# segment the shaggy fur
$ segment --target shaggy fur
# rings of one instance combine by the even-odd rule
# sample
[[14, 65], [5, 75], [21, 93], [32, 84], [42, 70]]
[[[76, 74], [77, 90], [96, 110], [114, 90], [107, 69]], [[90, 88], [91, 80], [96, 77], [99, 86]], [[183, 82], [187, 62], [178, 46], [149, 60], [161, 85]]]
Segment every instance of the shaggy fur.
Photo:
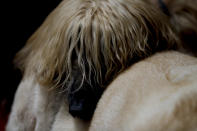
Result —
[[163, 53], [159, 53], [132, 66], [127, 70], [118, 76], [108, 87], [102, 96], [99, 102], [92, 120], [89, 131], [197, 131], [197, 80], [197, 59], [193, 57], [189, 56], [176, 52], [165, 52]]
[[172, 25], [175, 29], [176, 30], [179, 37], [181, 38], [182, 44], [184, 48], [188, 52], [190, 52], [196, 56], [197, 56], [197, 1], [195, 0], [172, 0], [167, 3], [168, 4], [168, 8], [170, 12], [170, 20]]
[[176, 36], [169, 25], [169, 22], [165, 15], [156, 10], [142, 1], [132, 0], [64, 0], [48, 17], [42, 25], [32, 36], [28, 41], [26, 45], [17, 55], [15, 61], [24, 73], [24, 77], [30, 77], [35, 76], [36, 80], [42, 85], [48, 88], [60, 88], [64, 91], [67, 91], [69, 103], [70, 111], [73, 116], [77, 116], [88, 120], [92, 115], [97, 102], [104, 88], [121, 72], [133, 63], [150, 55], [158, 51], [176, 48], [178, 41]]
[[12, 111], [7, 127], [7, 131], [85, 131], [153, 131], [196, 131], [197, 127], [197, 59], [177, 52], [162, 52], [164, 53], [159, 53], [132, 66], [127, 70], [119, 75], [107, 88], [100, 100], [97, 107], [91, 123], [82, 121], [79, 119], [73, 118], [68, 112], [67, 102], [65, 102], [65, 95], [57, 92], [59, 91], [48, 92], [46, 87], [39, 85], [34, 77], [23, 79], [17, 91]]
[[[168, 17], [170, 20], [172, 26], [174, 27], [175, 31], [181, 40], [183, 46], [183, 50], [186, 52], [191, 54], [197, 56], [197, 25], [197, 0], [148, 0], [150, 1], [155, 5], [159, 7]], [[163, 4], [166, 4], [162, 6], [160, 1], [163, 1]]]

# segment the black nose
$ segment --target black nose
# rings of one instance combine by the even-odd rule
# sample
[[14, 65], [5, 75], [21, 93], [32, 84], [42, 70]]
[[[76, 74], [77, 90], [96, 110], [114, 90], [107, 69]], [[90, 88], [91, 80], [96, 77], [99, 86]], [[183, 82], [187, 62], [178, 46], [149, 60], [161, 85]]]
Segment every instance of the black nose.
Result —
[[76, 90], [79, 87], [75, 85], [77, 84], [75, 83], [74, 83], [70, 91], [69, 93], [68, 91], [68, 96], [69, 112], [73, 117], [77, 117], [84, 120], [89, 120], [91, 119], [96, 107], [98, 101], [104, 89], [97, 86], [92, 87], [87, 83], [83, 83], [83, 85], [80, 89]]
[[83, 102], [72, 101], [72, 103], [70, 103], [69, 108], [69, 113], [74, 117], [78, 116], [78, 114], [79, 116], [82, 111], [83, 113], [83, 108], [84, 110], [83, 105], [84, 107]]
[[68, 94], [69, 111], [69, 112], [73, 117], [77, 117], [84, 120], [89, 120], [91, 119], [96, 107], [98, 101], [101, 95], [101, 92], [99, 91], [95, 91], [95, 92], [89, 89], [81, 89], [75, 92], [71, 93]]
[[77, 117], [81, 115], [81, 113], [82, 115], [84, 111], [85, 113], [85, 104], [84, 106], [85, 102], [84, 104], [84, 99], [77, 99], [77, 97], [72, 97], [72, 99], [69, 104], [69, 112], [73, 117]]
[[77, 117], [84, 120], [90, 120], [94, 112], [94, 108], [92, 106], [95, 104], [93, 103], [86, 103], [90, 100], [79, 99], [75, 99], [75, 97], [69, 104], [69, 112], [73, 117]]

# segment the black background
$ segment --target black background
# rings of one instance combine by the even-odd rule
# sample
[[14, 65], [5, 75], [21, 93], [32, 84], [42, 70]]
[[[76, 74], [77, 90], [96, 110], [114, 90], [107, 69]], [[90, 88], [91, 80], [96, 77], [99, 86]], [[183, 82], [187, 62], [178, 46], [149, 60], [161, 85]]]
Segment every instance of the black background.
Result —
[[4, 100], [8, 101], [7, 102], [6, 107], [8, 111], [9, 111], [15, 91], [21, 79], [21, 75], [20, 71], [14, 68], [13, 62], [13, 58], [18, 51], [23, 47], [27, 40], [35, 31], [42, 23], [44, 20], [48, 15], [61, 1], [61, 0], [11, 0], [1, 1], [1, 12], [2, 14], [0, 18], [1, 24], [1, 44], [0, 42], [1, 52], [0, 57], [1, 63], [1, 77], [0, 98], [0, 102]]

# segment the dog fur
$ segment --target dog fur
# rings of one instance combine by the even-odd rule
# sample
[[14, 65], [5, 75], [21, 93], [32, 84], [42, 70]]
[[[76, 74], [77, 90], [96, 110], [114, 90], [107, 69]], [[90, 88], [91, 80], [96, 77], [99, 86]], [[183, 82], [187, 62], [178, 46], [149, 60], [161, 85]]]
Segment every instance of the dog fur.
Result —
[[96, 104], [104, 89], [119, 73], [123, 71], [132, 64], [137, 61], [145, 58], [159, 51], [167, 50], [176, 48], [179, 42], [178, 38], [172, 29], [168, 20], [167, 17], [153, 7], [142, 1], [132, 0], [64, 0], [48, 17], [38, 30], [34, 33], [25, 46], [16, 56], [15, 62], [24, 73], [24, 79], [34, 77], [36, 82], [37, 83], [49, 89], [53, 89], [58, 88], [67, 95], [69, 111], [73, 116], [76, 116], [86, 120], [90, 119], [94, 111]]
[[[66, 97], [59, 93], [55, 93], [53, 92], [46, 94], [46, 88], [36, 85], [32, 79], [25, 79], [20, 85], [16, 95], [12, 113], [11, 114], [7, 128], [7, 131], [32, 131], [43, 131], [47, 130], [56, 131], [63, 131], [67, 130], [72, 131], [126, 131], [147, 131], [151, 130], [162, 131], [196, 131], [197, 129], [197, 70], [197, 58], [174, 51], [169, 51], [156, 54], [153, 56], [137, 63], [133, 65], [128, 69], [122, 73], [107, 87], [98, 104], [91, 123], [82, 121], [82, 120], [74, 118], [68, 113], [68, 107], [66, 102], [60, 97]], [[54, 100], [54, 95], [56, 96], [56, 100]]]
[[172, 0], [167, 3], [170, 14], [169, 18], [172, 25], [175, 29], [177, 33], [181, 40], [183, 46], [187, 53], [189, 52], [194, 55], [197, 56], [197, 25], [196, 27], [197, 23], [197, 1], [195, 0]]
[[48, 87], [41, 86], [37, 81], [35, 77], [25, 77], [20, 84], [17, 90], [15, 97], [14, 103], [12, 109], [12, 111], [9, 117], [8, 123], [6, 129], [6, 131], [62, 131], [87, 131], [88, 123], [76, 118], [74, 118], [69, 114], [68, 105], [65, 94], [60, 92], [59, 90], [55, 89], [53, 91], [49, 91]]
[[197, 129], [197, 59], [193, 57], [176, 52], [171, 52], [167, 52], [159, 53], [132, 66], [127, 70], [118, 76], [108, 87], [102, 96], [99, 102], [92, 120], [89, 131], [196, 131]]
[[165, 10], [162, 12], [166, 13], [167, 12], [167, 14], [166, 14], [169, 19], [171, 24], [174, 29], [175, 33], [177, 33], [177, 34], [181, 40], [181, 43], [183, 47], [183, 51], [191, 54], [192, 55], [197, 56], [197, 25], [196, 27], [197, 23], [197, 0], [162, 0], [165, 5], [165, 7], [163, 8], [167, 8], [167, 10], [162, 8], [159, 3], [159, 0], [149, 0], [150, 3], [153, 4], [161, 10]]

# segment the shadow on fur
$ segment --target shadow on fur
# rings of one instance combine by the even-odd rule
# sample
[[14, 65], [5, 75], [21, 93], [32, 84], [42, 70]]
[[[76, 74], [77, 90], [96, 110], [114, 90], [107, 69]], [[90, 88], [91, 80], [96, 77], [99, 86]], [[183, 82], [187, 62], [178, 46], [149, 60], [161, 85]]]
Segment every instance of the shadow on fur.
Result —
[[16, 55], [15, 61], [17, 65], [24, 73], [24, 77], [28, 77], [32, 75], [36, 76], [38, 82], [42, 85], [48, 86], [50, 88], [60, 88], [64, 91], [68, 91], [68, 96], [70, 111], [71, 115], [86, 119], [90, 119], [100, 95], [104, 89], [118, 74], [137, 61], [145, 58], [159, 51], [174, 49], [176, 49], [178, 45], [178, 38], [171, 28], [167, 17], [147, 4], [141, 1], [129, 0], [64, 0], [48, 17], [42, 25], [32, 36], [27, 42], [26, 46]]

